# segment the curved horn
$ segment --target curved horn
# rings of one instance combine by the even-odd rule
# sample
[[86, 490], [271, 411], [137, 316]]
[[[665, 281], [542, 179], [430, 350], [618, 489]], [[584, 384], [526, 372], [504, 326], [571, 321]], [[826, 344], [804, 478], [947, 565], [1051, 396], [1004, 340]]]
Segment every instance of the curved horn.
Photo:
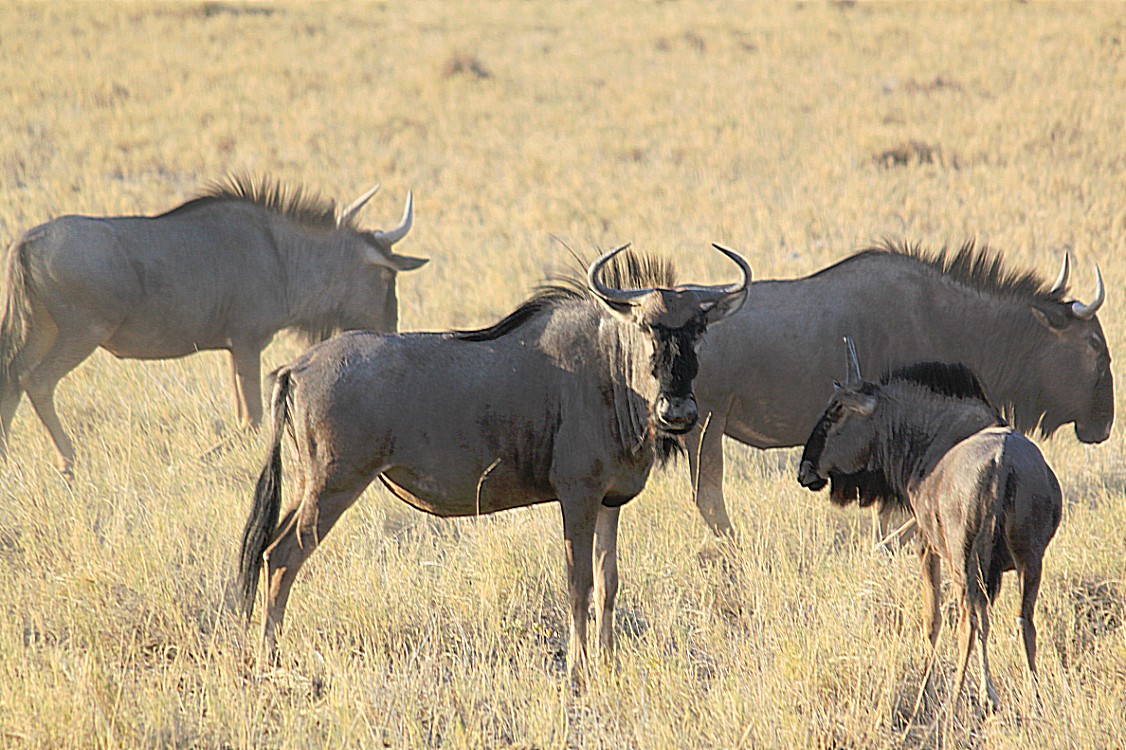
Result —
[[1049, 296], [1061, 296], [1065, 293], [1070, 273], [1070, 265], [1069, 254], [1066, 250], [1059, 273], [1056, 280], [1051, 288], [1049, 292]]
[[603, 254], [588, 267], [587, 279], [588, 287], [596, 294], [607, 302], [623, 304], [635, 304], [635, 300], [651, 293], [653, 289], [645, 289], [625, 290], [615, 289], [605, 286], [598, 278], [604, 265], [612, 258], [620, 252], [630, 247], [630, 242]]
[[373, 232], [372, 236], [383, 241], [389, 246], [393, 245], [403, 239], [409, 231], [413, 223], [413, 193], [408, 191], [405, 210], [400, 224], [396, 228], [386, 232], [378, 231]]
[[1099, 267], [1096, 262], [1096, 290], [1095, 297], [1091, 303], [1086, 305], [1078, 301], [1072, 302], [1071, 309], [1074, 316], [1083, 320], [1091, 320], [1105, 301], [1105, 287]]
[[372, 197], [377, 193], [380, 188], [380, 184], [377, 184], [360, 196], [341, 213], [337, 221], [337, 226], [344, 226], [350, 223], [355, 216]]
[[846, 366], [847, 375], [844, 385], [846, 387], [858, 387], [862, 381], [861, 373], [853, 340], [848, 336], [844, 336], [843, 340], [847, 347]]
[[739, 254], [713, 242], [713, 247], [725, 255], [738, 265], [742, 276], [740, 281], [732, 284], [711, 286], [697, 285], [687, 285], [676, 287], [681, 291], [712, 292], [724, 295], [736, 294], [746, 289], [750, 281], [752, 274], [749, 264]]

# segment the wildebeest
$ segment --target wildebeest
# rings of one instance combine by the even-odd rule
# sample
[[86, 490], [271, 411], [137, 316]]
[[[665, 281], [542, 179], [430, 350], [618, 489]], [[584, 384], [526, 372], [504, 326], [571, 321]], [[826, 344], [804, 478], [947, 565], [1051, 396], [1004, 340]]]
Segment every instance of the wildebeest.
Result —
[[[586, 664], [586, 618], [592, 583], [601, 650], [612, 651], [612, 611], [617, 588], [616, 538], [619, 508], [643, 490], [654, 460], [665, 460], [698, 417], [691, 384], [697, 373], [696, 345], [708, 325], [729, 316], [743, 303], [751, 270], [737, 254], [717, 247], [741, 268], [742, 281], [718, 287], [674, 286], [670, 268], [647, 258], [606, 266], [623, 247], [604, 254], [588, 267], [585, 287], [577, 281], [545, 287], [497, 324], [474, 332], [387, 334], [347, 333], [312, 348], [279, 372], [272, 397], [273, 438], [243, 535], [239, 581], [245, 613], [252, 613], [260, 569], [264, 565], [263, 655], [271, 659], [291, 588], [298, 570], [342, 514], [377, 476], [399, 499], [437, 516], [469, 516], [552, 501], [561, 505], [571, 612], [569, 669], [577, 680]], [[287, 428], [296, 453], [297, 493], [279, 521], [282, 435]]]
[[362, 230], [354, 222], [359, 211], [379, 187], [372, 188], [338, 214], [334, 203], [300, 188], [290, 189], [271, 179], [237, 176], [213, 185], [206, 193], [158, 216], [109, 218], [66, 215], [28, 231], [10, 248], [0, 295], [0, 454], [6, 447], [12, 418], [24, 390], [56, 447], [64, 473], [71, 469], [75, 456], [72, 441], [62, 427], [53, 404], [57, 382], [101, 346], [119, 358], [160, 359], [181, 357], [202, 350], [229, 350], [238, 416], [243, 425], [256, 425], [261, 419], [260, 353], [280, 329], [292, 328], [314, 343], [342, 330], [397, 331], [396, 272], [416, 269], [427, 260], [392, 253], [392, 246], [406, 235], [414, 219], [410, 195], [400, 225], [389, 231]]
[[1106, 440], [1115, 416], [1109, 348], [1096, 314], [1105, 299], [1105, 289], [1096, 267], [1096, 291], [1089, 305], [1067, 299], [1069, 265], [1066, 254], [1062, 271], [1051, 287], [1034, 273], [1008, 270], [997, 253], [969, 242], [955, 252], [930, 253], [918, 247], [886, 245], [865, 250], [804, 279], [752, 282], [743, 310], [702, 343], [696, 391], [701, 415], [700, 425], [686, 438], [697, 508], [718, 535], [732, 531], [723, 496], [722, 434], [759, 449], [801, 446], [831, 391], [829, 384], [839, 367], [834, 353], [843, 335], [851, 335], [860, 347], [865, 371], [883, 373], [899, 365], [928, 360], [965, 363], [979, 375], [990, 398], [1021, 432], [1049, 435], [1065, 424], [1074, 421], [1076, 437], [1087, 444]]
[[920, 363], [900, 368], [876, 383], [863, 381], [854, 355], [845, 384], [838, 387], [807, 441], [799, 469], [799, 483], [815, 491], [832, 482], [831, 499], [838, 504], [880, 502], [912, 511], [918, 523], [918, 545], [923, 576], [924, 632], [934, 653], [940, 627], [941, 560], [946, 560], [959, 597], [958, 663], [950, 705], [957, 703], [975, 636], [980, 640], [981, 702], [995, 711], [998, 703], [988, 664], [989, 609], [999, 591], [1003, 572], [1016, 569], [1021, 588], [1020, 624], [1030, 675], [1035, 680], [1036, 632], [1034, 614], [1044, 553], [1060, 522], [1063, 502], [1059, 482], [1032, 441], [1009, 427], [973, 373], [962, 364]]

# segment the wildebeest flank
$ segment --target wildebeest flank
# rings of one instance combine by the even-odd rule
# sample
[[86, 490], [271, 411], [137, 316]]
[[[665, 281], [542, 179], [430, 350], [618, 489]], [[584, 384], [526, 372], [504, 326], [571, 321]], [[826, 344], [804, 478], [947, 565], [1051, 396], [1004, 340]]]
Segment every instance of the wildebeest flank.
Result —
[[1014, 427], [1027, 434], [1039, 427], [1047, 435], [1072, 421], [1079, 441], [1095, 444], [1108, 438], [1114, 415], [1113, 381], [1107, 342], [1096, 314], [1106, 296], [1100, 275], [1096, 274], [1095, 293], [1089, 305], [1068, 298], [1069, 264], [1065, 254], [1063, 269], [1052, 286], [1034, 274], [1007, 268], [998, 254], [970, 242], [956, 252], [929, 253], [917, 247], [886, 245], [861, 252], [804, 279], [752, 282], [742, 311], [702, 343], [696, 391], [706, 434], [698, 426], [687, 438], [697, 505], [710, 527], [719, 534], [732, 530], [723, 497], [722, 434], [759, 449], [802, 445], [831, 392], [829, 383], [839, 372], [838, 350], [842, 335], [851, 335], [858, 344], [866, 372], [883, 373], [907, 363], [927, 360], [964, 363], [980, 376], [987, 394], [1009, 417]]
[[923, 576], [924, 632], [934, 651], [940, 627], [941, 560], [947, 561], [959, 600], [959, 660], [950, 702], [953, 707], [960, 692], [975, 636], [980, 640], [981, 681], [980, 699], [995, 710], [998, 700], [988, 664], [989, 607], [999, 592], [1003, 572], [1016, 569], [1021, 588], [1020, 622], [1030, 676], [1035, 679], [1036, 632], [1034, 614], [1044, 553], [1060, 522], [1063, 501], [1057, 479], [1032, 441], [1010, 428], [998, 412], [984, 397], [982, 386], [963, 364], [923, 363], [902, 368], [877, 383], [862, 381], [854, 359], [848, 380], [839, 386], [806, 443], [799, 470], [800, 484], [816, 491], [831, 482], [831, 498], [838, 504], [878, 502], [901, 507], [914, 513], [919, 528], [918, 545]]
[[413, 214], [410, 196], [401, 223], [389, 232], [358, 229], [355, 216], [378, 188], [373, 188], [337, 214], [335, 204], [299, 188], [291, 189], [270, 180], [236, 176], [168, 212], [154, 217], [104, 217], [64, 216], [28, 231], [9, 249], [0, 296], [0, 453], [10, 438], [10, 425], [22, 392], [26, 392], [58, 451], [62, 470], [70, 471], [75, 450], [55, 411], [54, 392], [58, 381], [100, 347], [121, 358], [160, 359], [180, 357], [202, 350], [229, 350], [238, 416], [243, 424], [257, 425], [261, 417], [260, 353], [279, 330], [292, 327], [313, 343], [341, 330], [397, 331], [396, 273], [420, 267], [426, 260], [394, 254], [391, 247], [410, 231]]
[[[718, 287], [672, 286], [671, 275], [650, 262], [628, 265], [603, 282], [603, 269], [621, 248], [604, 255], [589, 266], [586, 285], [548, 286], [494, 326], [479, 331], [442, 334], [345, 334], [312, 348], [279, 373], [272, 400], [273, 439], [243, 536], [239, 577], [245, 611], [252, 611], [260, 569], [264, 565], [263, 653], [271, 655], [297, 571], [343, 513], [375, 478], [412, 506], [440, 516], [466, 516], [553, 501], [561, 503], [571, 609], [570, 672], [578, 679], [586, 662], [586, 621], [592, 585], [601, 648], [612, 649], [612, 611], [617, 588], [616, 535], [620, 506], [642, 491], [655, 458], [665, 457], [698, 416], [691, 384], [697, 373], [696, 345], [708, 325], [729, 316], [743, 302], [750, 271], [739, 255], [723, 250], [741, 269], [742, 281]], [[296, 451], [297, 494], [280, 517], [281, 439], [288, 427]]]

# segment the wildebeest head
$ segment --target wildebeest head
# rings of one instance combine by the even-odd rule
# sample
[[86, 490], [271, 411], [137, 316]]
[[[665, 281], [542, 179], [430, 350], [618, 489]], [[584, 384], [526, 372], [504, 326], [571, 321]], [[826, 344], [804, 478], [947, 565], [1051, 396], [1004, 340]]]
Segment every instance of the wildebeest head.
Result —
[[337, 226], [342, 229], [351, 229], [362, 243], [357, 247], [364, 262], [360, 272], [371, 277], [370, 283], [364, 285], [376, 295], [373, 311], [380, 319], [376, 325], [369, 324], [365, 327], [389, 331], [397, 331], [398, 315], [394, 278], [396, 273], [416, 269], [427, 263], [428, 259], [393, 253], [393, 246], [407, 235], [413, 224], [413, 194], [408, 193], [403, 216], [397, 227], [386, 231], [358, 229], [354, 224], [357, 214], [379, 189], [378, 183], [358, 198], [340, 213], [337, 219]]
[[815, 427], [803, 452], [798, 479], [802, 485], [814, 491], [821, 489], [832, 479], [831, 498], [840, 505], [859, 500], [864, 504], [865, 497], [856, 497], [868, 484], [858, 479], [864, 473], [871, 457], [875, 436], [875, 424], [873, 416], [878, 404], [879, 386], [870, 382], [861, 382], [855, 385], [837, 385], [829, 404]]
[[741, 281], [732, 284], [713, 286], [682, 285], [669, 289], [619, 289], [609, 287], [600, 280], [602, 270], [608, 261], [627, 246], [623, 246], [604, 254], [588, 268], [587, 281], [590, 289], [613, 315], [640, 330], [649, 337], [653, 348], [650, 364], [651, 373], [657, 382], [657, 394], [650, 407], [654, 426], [661, 432], [674, 435], [686, 433], [695, 425], [698, 415], [696, 401], [692, 387], [699, 368], [696, 347], [707, 326], [734, 314], [744, 303], [751, 274], [748, 264], [737, 254], [716, 244], [716, 248], [738, 265], [742, 274]]
[[1050, 434], [1067, 422], [1075, 420], [1075, 434], [1082, 443], [1099, 443], [1109, 438], [1114, 415], [1113, 378], [1110, 368], [1111, 360], [1105, 336], [1096, 314], [1105, 300], [1105, 284], [1096, 265], [1096, 288], [1093, 300], [1089, 304], [1065, 300], [1070, 266], [1069, 257], [1065, 255], [1060, 273], [1049, 294], [1054, 302], [1034, 305], [1031, 309], [1033, 315], [1051, 337], [1052, 344], [1030, 355], [1040, 360], [1036, 370], [1058, 374], [1041, 385], [1044, 390], [1040, 397], [1045, 406], [1041, 429], [1046, 434]]
[[862, 379], [852, 340], [847, 338], [847, 376], [844, 384], [834, 382], [834, 392], [825, 410], [813, 429], [803, 451], [799, 472], [799, 483], [816, 492], [832, 481], [831, 498], [836, 504], [845, 505], [858, 500], [862, 506], [877, 500], [883, 485], [878, 474], [867, 470], [876, 436], [874, 414], [879, 403], [880, 389], [878, 385]]

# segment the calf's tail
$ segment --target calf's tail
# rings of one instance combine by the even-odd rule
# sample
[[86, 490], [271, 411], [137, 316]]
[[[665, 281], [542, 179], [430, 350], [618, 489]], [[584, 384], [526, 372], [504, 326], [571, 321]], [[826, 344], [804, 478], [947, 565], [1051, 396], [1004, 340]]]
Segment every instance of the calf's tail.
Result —
[[987, 501], [984, 505], [985, 513], [980, 527], [972, 543], [972, 550], [968, 560], [968, 583], [971, 591], [979, 591], [991, 605], [1000, 590], [1002, 575], [1011, 560], [1005, 536], [1005, 511], [1014, 504], [1018, 478], [1012, 469], [998, 467]]
[[267, 548], [278, 521], [281, 500], [282, 478], [281, 442], [286, 425], [289, 420], [289, 405], [291, 389], [291, 378], [289, 369], [283, 368], [278, 371], [271, 400], [271, 409], [273, 426], [269, 452], [257, 482], [252, 508], [242, 535], [238, 580], [242, 609], [248, 621], [252, 616], [258, 580], [263, 561], [263, 554]]

